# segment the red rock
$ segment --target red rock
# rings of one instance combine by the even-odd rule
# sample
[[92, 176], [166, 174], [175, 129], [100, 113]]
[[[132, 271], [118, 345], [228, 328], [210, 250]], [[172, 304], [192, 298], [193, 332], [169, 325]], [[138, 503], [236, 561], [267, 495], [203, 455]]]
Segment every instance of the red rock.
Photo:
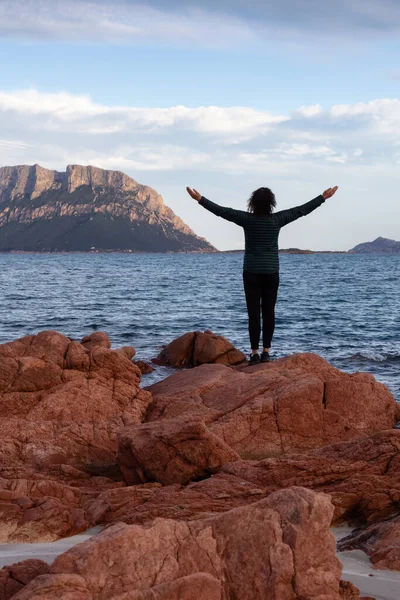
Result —
[[[236, 599], [245, 600], [321, 599], [338, 600], [343, 597], [340, 593], [341, 566], [335, 555], [335, 541], [329, 530], [333, 509], [328, 497], [300, 488], [293, 488], [273, 494], [266, 500], [219, 515], [190, 523], [160, 519], [146, 527], [119, 524], [107, 529], [97, 536], [61, 555], [52, 566], [52, 575], [39, 578], [26, 587], [17, 600], [59, 599], [69, 577], [76, 577], [68, 583], [79, 584], [83, 598], [118, 600], [128, 600], [133, 592], [141, 592], [135, 600], [166, 599], [166, 585], [175, 593], [178, 585], [184, 585], [184, 579], [201, 573], [197, 587], [190, 596], [190, 585], [184, 586], [186, 600], [210, 600], [218, 597], [217, 581], [221, 587], [220, 600]], [[208, 574], [207, 589], [203, 574]], [[39, 595], [46, 590], [47, 596]], [[213, 596], [207, 596], [210, 589]]]
[[148, 374], [153, 372], [155, 370], [154, 369], [150, 364], [146, 362], [141, 360], [136, 360], [138, 361], [134, 361], [134, 363], [140, 370], [142, 374]]
[[85, 580], [78, 575], [41, 575], [35, 579], [22, 590], [13, 597], [13, 600], [93, 600], [93, 596], [87, 588]]
[[[17, 600], [132, 600], [216, 600], [260, 598], [334, 600], [356, 598], [354, 590], [339, 585], [340, 566], [334, 557], [334, 546], [328, 530], [333, 510], [327, 498], [303, 489], [275, 491], [296, 483], [332, 493], [336, 520], [349, 517], [373, 520], [392, 513], [400, 501], [398, 432], [394, 430], [372, 436], [377, 429], [391, 427], [397, 409], [388, 391], [366, 375], [347, 376], [313, 355], [302, 355], [256, 368], [206, 365], [182, 373], [153, 387], [156, 394], [140, 389], [141, 371], [132, 361], [134, 349], [111, 350], [108, 337], [99, 333], [79, 343], [52, 331], [0, 346], [0, 437], [0, 541], [50, 541], [82, 531], [100, 522], [111, 526], [93, 544], [59, 558], [51, 573], [38, 576], [17, 593]], [[212, 334], [198, 334], [193, 341], [192, 361], [225, 360], [230, 352], [220, 354], [222, 340]], [[169, 485], [149, 483], [125, 487], [116, 460], [118, 431], [131, 455], [127, 465], [138, 481], [157, 480]], [[312, 448], [337, 440], [349, 440], [318, 450]], [[269, 458], [259, 461], [241, 461], [238, 457]], [[172, 482], [183, 482], [208, 477], [187, 485]]]
[[258, 461], [240, 461], [222, 468], [222, 473], [228, 473], [257, 485], [261, 489], [270, 491], [288, 486], [299, 485], [330, 494], [335, 508], [335, 522], [347, 521], [358, 522], [374, 522], [397, 512], [400, 499], [400, 430], [392, 429], [354, 440], [330, 445], [305, 454], [285, 456]]
[[334, 523], [345, 521], [359, 522], [373, 522], [397, 513], [400, 502], [400, 431], [394, 429], [348, 442], [343, 442], [303, 454], [289, 455], [257, 461], [238, 461], [222, 467], [219, 473], [207, 479], [184, 486], [174, 485], [163, 487], [136, 486], [124, 489], [106, 491], [88, 505], [89, 519], [94, 523], [114, 523], [122, 521], [129, 523], [147, 523], [158, 517], [186, 520], [200, 519], [207, 515], [227, 511], [233, 508], [253, 503], [277, 490], [293, 486], [301, 486], [330, 494], [335, 508]]
[[132, 591], [124, 593], [113, 598], [113, 600], [221, 600], [222, 588], [220, 581], [208, 573], [195, 573], [195, 574], [180, 578], [173, 581], [154, 586], [150, 589]]
[[121, 469], [128, 484], [134, 484], [155, 481], [167, 485], [175, 483], [185, 484], [192, 480], [203, 478], [217, 472], [224, 465], [239, 459], [238, 454], [234, 451], [218, 437], [210, 432], [201, 418], [188, 416], [171, 419], [166, 419], [159, 422], [146, 423], [136, 427], [126, 428], [119, 432], [119, 443], [118, 458]]
[[238, 364], [247, 359], [244, 353], [236, 349], [225, 337], [210, 333], [204, 332], [196, 332], [194, 343], [193, 356], [193, 366], [198, 366], [203, 364], [216, 363], [230, 366]]
[[29, 583], [38, 576], [49, 573], [50, 568], [48, 564], [42, 560], [31, 559], [16, 563], [10, 566], [3, 567], [0, 571], [0, 600], [8, 600], [20, 591]]
[[0, 344], [0, 356], [18, 359], [24, 356], [41, 359], [57, 365], [62, 368], [64, 363], [64, 358], [70, 342], [68, 338], [54, 331], [43, 331], [36, 335], [27, 336], [18, 340], [5, 344]]
[[160, 354], [152, 360], [153, 363], [166, 366], [173, 366], [179, 368], [188, 367], [192, 367], [192, 360], [194, 344], [195, 332], [189, 332], [178, 338], [166, 346], [164, 346]]
[[90, 527], [82, 505], [82, 494], [79, 489], [46, 479], [33, 480], [21, 479], [0, 479], [0, 543], [43, 541], [51, 542], [87, 529]]
[[[125, 356], [129, 359], [131, 360], [135, 355], [136, 354], [136, 350], [133, 347], [129, 346], [125, 346], [121, 348], [119, 348], [115, 351]], [[137, 365], [137, 361], [136, 361], [133, 363]]]
[[121, 489], [106, 490], [90, 503], [87, 508], [89, 518], [92, 524], [124, 522], [130, 524], [146, 524], [157, 518], [164, 518], [189, 521], [204, 518], [212, 514], [223, 512], [255, 502], [267, 496], [267, 492], [262, 488], [243, 479], [223, 473], [219, 473], [207, 479], [184, 486], [176, 484], [163, 487], [159, 484], [152, 484], [138, 485]]
[[111, 349], [111, 342], [108, 336], [103, 332], [95, 332], [87, 336], [82, 339], [81, 343], [86, 349], [91, 350], [95, 347], [102, 347], [107, 349]]
[[148, 388], [152, 392], [154, 399], [147, 413], [147, 421], [155, 421], [176, 417], [182, 414], [189, 414], [201, 417], [207, 424], [210, 430], [222, 439], [245, 459], [258, 459], [290, 452], [302, 452], [338, 441], [350, 439], [392, 427], [395, 421], [396, 402], [388, 389], [368, 374], [357, 373], [353, 375], [342, 373], [317, 356], [305, 353], [258, 367], [236, 370], [220, 365], [205, 365], [189, 371], [179, 372]]
[[[84, 511], [74, 493], [65, 494], [66, 486], [57, 484], [54, 479], [73, 479], [72, 471], [67, 475], [68, 468], [74, 470], [78, 481], [83, 475], [108, 475], [116, 466], [117, 433], [120, 428], [141, 423], [151, 400], [151, 393], [140, 389], [140, 371], [129, 359], [126, 350], [119, 352], [108, 349], [109, 341], [106, 335], [98, 333], [86, 340], [91, 349], [56, 332], [48, 331], [7, 344], [0, 345], [0, 434], [2, 441], [0, 449], [0, 515], [0, 538], [3, 542], [12, 541], [52, 540], [73, 534], [88, 526]], [[52, 481], [47, 487], [48, 493], [37, 494], [32, 479], [37, 471]], [[54, 468], [62, 466], [64, 471], [56, 475]], [[58, 496], [57, 486], [64, 491]]]
[[400, 514], [395, 515], [395, 516], [361, 528], [354, 531], [348, 536], [339, 541], [338, 548], [342, 551], [358, 549], [362, 550], [370, 557], [371, 561], [377, 569], [381, 569], [400, 570]]
[[[125, 483], [104, 477], [92, 476], [87, 472], [80, 471], [68, 465], [58, 465], [48, 469], [51, 474], [45, 475], [20, 468], [0, 467], [0, 543], [31, 542], [50, 542], [76, 534], [91, 527], [92, 521], [86, 506], [91, 503], [102, 493], [110, 489], [118, 490]], [[123, 478], [117, 470], [119, 479]]]
[[373, 599], [369, 599], [364, 597], [360, 599], [360, 593], [358, 589], [350, 582], [346, 581], [340, 581], [340, 597], [344, 600], [375, 600]]
[[123, 354], [103, 347], [104, 337], [100, 345], [95, 344], [90, 353], [81, 345], [55, 332], [43, 332], [37, 336], [22, 339], [10, 344], [0, 345], [0, 353], [2, 368], [0, 372], [0, 406], [2, 413], [0, 432], [3, 441], [0, 456], [2, 462], [10, 464], [14, 461], [37, 468], [46, 468], [49, 464], [61, 463], [79, 467], [89, 463], [103, 465], [115, 461], [116, 435], [118, 428], [141, 421], [151, 397], [148, 392], [140, 390], [140, 370]]
[[297, 353], [284, 358], [278, 359], [268, 363], [261, 363], [254, 366], [249, 366], [248, 362], [232, 367], [236, 370], [247, 373], [253, 373], [262, 370], [276, 370], [285, 372], [287, 370], [293, 371], [298, 369], [304, 373], [316, 374], [322, 379], [332, 379], [343, 374], [340, 370], [334, 367], [323, 358], [313, 353]]
[[153, 359], [154, 363], [161, 365], [171, 366], [179, 368], [186, 367], [193, 367], [204, 364], [215, 363], [227, 365], [237, 365], [245, 360], [245, 354], [236, 349], [226, 338], [216, 335], [208, 330], [203, 333], [199, 331], [187, 333], [172, 342], [163, 349], [157, 358]]

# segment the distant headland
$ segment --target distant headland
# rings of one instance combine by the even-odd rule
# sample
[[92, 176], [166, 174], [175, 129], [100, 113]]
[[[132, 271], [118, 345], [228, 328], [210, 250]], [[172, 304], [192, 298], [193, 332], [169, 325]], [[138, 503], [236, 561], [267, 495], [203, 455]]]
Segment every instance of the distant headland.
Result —
[[362, 243], [349, 250], [349, 253], [356, 254], [387, 254], [400, 253], [400, 241], [397, 241], [381, 237], [379, 237], [371, 242]]
[[143, 252], [217, 252], [207, 240], [198, 236], [164, 204], [162, 197], [153, 189], [137, 182], [122, 172], [105, 170], [90, 166], [69, 165], [64, 172], [45, 169], [38, 165], [30, 166], [23, 165], [0, 168], [0, 252], [85, 252], [108, 251]]
[[[379, 237], [371, 242], [362, 243], [347, 251], [330, 251], [326, 250], [318, 251], [307, 249], [292, 248], [284, 249], [280, 249], [280, 254], [400, 254], [400, 242], [382, 237]], [[224, 252], [228, 253], [244, 253], [243, 248], [238, 250], [230, 250]]]

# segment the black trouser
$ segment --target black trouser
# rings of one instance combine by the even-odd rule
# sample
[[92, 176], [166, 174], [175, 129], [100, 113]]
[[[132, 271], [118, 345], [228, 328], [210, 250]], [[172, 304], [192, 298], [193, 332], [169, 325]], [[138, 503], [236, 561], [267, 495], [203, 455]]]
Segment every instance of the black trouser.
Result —
[[279, 273], [268, 274], [254, 273], [247, 271], [243, 271], [243, 277], [247, 308], [249, 320], [249, 332], [251, 345], [251, 349], [255, 350], [259, 348], [260, 333], [261, 329], [260, 324], [260, 306], [262, 310], [263, 330], [263, 348], [270, 348], [275, 326], [275, 307], [279, 284]]

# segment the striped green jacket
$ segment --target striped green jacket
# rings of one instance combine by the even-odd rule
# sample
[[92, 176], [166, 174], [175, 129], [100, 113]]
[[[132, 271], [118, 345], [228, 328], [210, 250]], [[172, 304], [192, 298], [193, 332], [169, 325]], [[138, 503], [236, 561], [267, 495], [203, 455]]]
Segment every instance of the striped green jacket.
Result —
[[256, 215], [248, 212], [220, 206], [202, 196], [199, 204], [214, 214], [243, 227], [245, 236], [245, 251], [243, 269], [254, 273], [279, 273], [278, 239], [281, 228], [303, 216], [307, 215], [323, 204], [326, 199], [321, 195], [303, 205], [267, 215]]

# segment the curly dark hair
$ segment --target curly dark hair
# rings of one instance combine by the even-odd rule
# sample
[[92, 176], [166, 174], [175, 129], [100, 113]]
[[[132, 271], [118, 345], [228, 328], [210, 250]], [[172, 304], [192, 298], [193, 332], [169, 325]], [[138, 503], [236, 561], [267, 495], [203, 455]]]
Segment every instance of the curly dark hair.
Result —
[[253, 192], [251, 196], [248, 201], [248, 212], [253, 213], [256, 215], [268, 215], [272, 213], [276, 205], [276, 201], [274, 193], [270, 189], [265, 187], [261, 187]]

